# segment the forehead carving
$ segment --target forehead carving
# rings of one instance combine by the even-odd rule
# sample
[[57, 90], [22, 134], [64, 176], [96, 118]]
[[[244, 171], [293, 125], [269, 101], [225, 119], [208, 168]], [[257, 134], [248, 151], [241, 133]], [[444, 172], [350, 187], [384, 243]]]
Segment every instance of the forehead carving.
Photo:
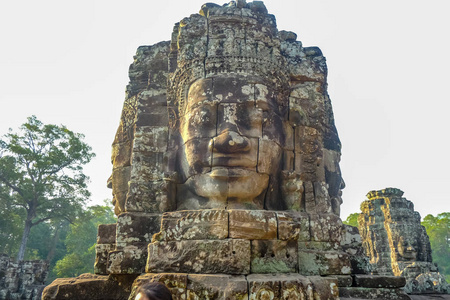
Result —
[[179, 114], [184, 115], [187, 110], [196, 108], [205, 105], [214, 105], [218, 103], [237, 103], [235, 104], [251, 103], [255, 106], [263, 110], [271, 110], [279, 114], [278, 106], [287, 106], [287, 95], [281, 91], [276, 90], [276, 88], [268, 84], [261, 78], [256, 77], [238, 76], [229, 74], [225, 76], [218, 76], [207, 78], [202, 78], [197, 80], [189, 86], [184, 97], [184, 101], [179, 103]]

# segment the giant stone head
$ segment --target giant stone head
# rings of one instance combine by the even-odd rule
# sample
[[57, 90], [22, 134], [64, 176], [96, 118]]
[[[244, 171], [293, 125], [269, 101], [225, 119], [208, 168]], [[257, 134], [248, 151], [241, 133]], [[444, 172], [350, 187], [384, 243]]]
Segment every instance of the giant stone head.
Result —
[[225, 5], [205, 4], [198, 14], [191, 15], [175, 25], [171, 41], [140, 48], [130, 69], [130, 80], [120, 126], [113, 147], [113, 174], [110, 181], [115, 201], [116, 213], [127, 211], [161, 212], [176, 210], [220, 208], [286, 210], [339, 214], [343, 184], [339, 168], [340, 144], [335, 127], [330, 100], [326, 91], [326, 61], [317, 47], [304, 48], [292, 32], [278, 31], [274, 16], [269, 14], [262, 2], [236, 1]]

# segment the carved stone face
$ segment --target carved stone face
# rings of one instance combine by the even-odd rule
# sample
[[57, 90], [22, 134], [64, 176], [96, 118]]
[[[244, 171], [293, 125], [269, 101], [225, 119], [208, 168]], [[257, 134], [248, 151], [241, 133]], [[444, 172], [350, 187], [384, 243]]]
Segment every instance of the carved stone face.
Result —
[[411, 240], [408, 238], [400, 237], [400, 238], [397, 244], [397, 250], [401, 258], [406, 261], [414, 261], [417, 259], [417, 255], [418, 247], [415, 242]]
[[[260, 209], [264, 208], [264, 197], [269, 184], [269, 175], [275, 175], [279, 170], [282, 150], [280, 146], [284, 139], [281, 119], [277, 113], [278, 109], [273, 91], [256, 78], [232, 76], [199, 79], [191, 85], [188, 92], [184, 111], [180, 111], [180, 134], [184, 144], [179, 155], [179, 171], [182, 179], [185, 183], [180, 185], [178, 190], [178, 209], [209, 208], [247, 208]], [[269, 136], [262, 135], [264, 130], [270, 132]]]

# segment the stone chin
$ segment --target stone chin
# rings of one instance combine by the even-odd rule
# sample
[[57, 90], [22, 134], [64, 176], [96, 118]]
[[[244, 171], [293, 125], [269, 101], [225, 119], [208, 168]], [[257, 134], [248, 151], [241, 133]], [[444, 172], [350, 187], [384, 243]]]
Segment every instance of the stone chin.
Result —
[[253, 170], [238, 168], [214, 167], [211, 172], [195, 175], [187, 179], [185, 183], [178, 185], [178, 210], [189, 209], [264, 209], [264, 198], [269, 182], [269, 175], [259, 173]]

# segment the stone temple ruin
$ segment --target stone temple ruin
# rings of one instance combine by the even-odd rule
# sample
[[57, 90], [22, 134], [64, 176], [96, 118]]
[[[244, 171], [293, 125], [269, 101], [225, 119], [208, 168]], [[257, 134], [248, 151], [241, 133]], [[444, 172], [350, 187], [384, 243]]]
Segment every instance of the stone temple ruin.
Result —
[[325, 60], [319, 48], [302, 46], [293, 32], [277, 31], [275, 19], [261, 1], [238, 0], [222, 6], [209, 3], [202, 6], [199, 14], [192, 15], [175, 24], [171, 41], [139, 47], [129, 73], [130, 79], [120, 124], [113, 145], [113, 172], [108, 184], [112, 187], [117, 224], [99, 226], [95, 275], [86, 274], [76, 278], [55, 280], [43, 293], [43, 299], [134, 299], [137, 285], [146, 281], [160, 281], [167, 285], [176, 299], [340, 299], [350, 298], [373, 299], [410, 299], [401, 289], [406, 282], [400, 277], [367, 275], [364, 260], [353, 252], [351, 242], [343, 247], [344, 233], [340, 217], [341, 191], [344, 187], [339, 167], [341, 148], [327, 91], [327, 69]]
[[42, 260], [24, 261], [16, 262], [7, 255], [5, 254], [0, 254], [0, 299], [12, 300], [19, 299], [25, 299], [36, 300], [41, 299], [41, 294], [45, 286], [46, 277], [47, 279], [49, 262]]
[[406, 280], [405, 290], [409, 293], [417, 294], [426, 293], [449, 293], [450, 289], [443, 276], [439, 273], [436, 265], [432, 263], [430, 242], [425, 229], [420, 222], [420, 214], [414, 210], [414, 206], [412, 202], [402, 197], [404, 191], [394, 188], [388, 188], [380, 191], [372, 191], [367, 194], [368, 199], [361, 204], [361, 213], [358, 218], [359, 228], [363, 246], [372, 266], [374, 272], [384, 275], [404, 276]]

